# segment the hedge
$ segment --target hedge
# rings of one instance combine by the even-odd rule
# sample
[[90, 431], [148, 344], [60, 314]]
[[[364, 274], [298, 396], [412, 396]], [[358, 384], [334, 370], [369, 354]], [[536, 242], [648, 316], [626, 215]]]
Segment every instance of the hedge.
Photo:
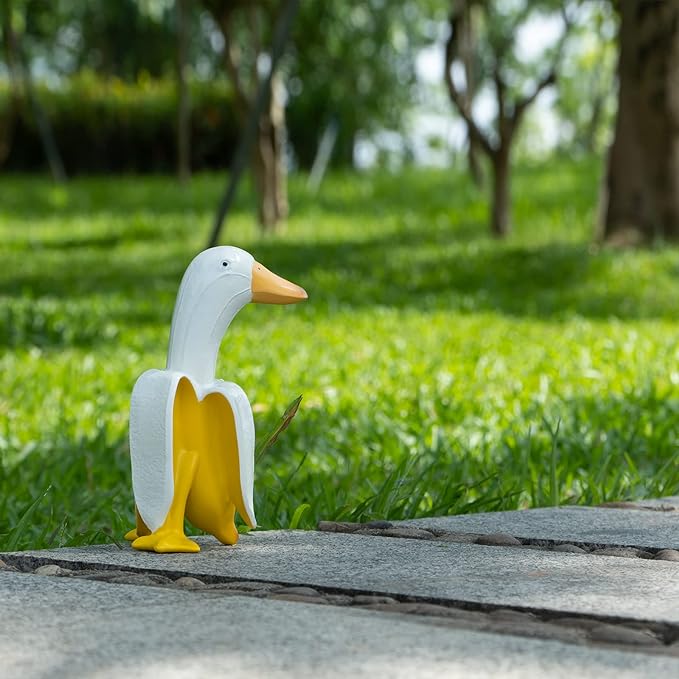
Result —
[[[90, 74], [84, 74], [64, 82], [53, 88], [41, 84], [36, 87], [37, 95], [49, 119], [68, 174], [124, 172], [173, 172], [176, 167], [177, 92], [175, 83], [170, 80], [145, 80], [132, 84], [116, 80], [103, 81]], [[193, 170], [228, 167], [237, 140], [238, 131], [228, 86], [224, 81], [191, 83], [192, 166]], [[9, 84], [0, 82], [0, 125], [4, 125], [11, 141], [9, 152], [2, 165], [2, 169], [17, 171], [46, 170], [46, 163], [36, 124], [30, 106], [23, 105], [18, 116], [11, 116]]]

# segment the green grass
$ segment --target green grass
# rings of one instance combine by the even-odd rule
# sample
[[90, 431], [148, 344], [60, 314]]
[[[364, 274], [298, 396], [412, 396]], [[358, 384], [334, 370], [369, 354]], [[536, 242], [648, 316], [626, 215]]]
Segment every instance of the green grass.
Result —
[[[262, 239], [256, 233], [245, 191], [223, 240], [249, 249], [267, 267], [307, 288], [311, 300], [297, 307], [250, 306], [240, 313], [222, 345], [218, 375], [240, 383], [252, 401], [259, 433], [264, 436], [294, 396], [305, 394], [298, 416], [257, 465], [256, 508], [262, 527], [313, 526], [318, 519], [367, 520], [655, 496], [679, 491], [676, 424], [679, 413], [679, 249], [624, 251], [597, 250], [590, 245], [599, 170], [598, 163], [554, 161], [544, 166], [519, 168], [514, 185], [516, 234], [505, 244], [486, 237], [486, 198], [457, 173], [436, 171], [331, 176], [316, 199], [306, 193], [303, 177], [291, 184], [292, 217], [284, 236]], [[0, 187], [0, 550], [119, 540], [133, 519], [127, 439], [128, 398], [136, 376], [149, 367], [163, 367], [174, 297], [185, 266], [204, 241], [224, 178], [200, 175], [185, 192], [169, 178], [78, 179], [58, 188], [45, 179], [3, 176]]]

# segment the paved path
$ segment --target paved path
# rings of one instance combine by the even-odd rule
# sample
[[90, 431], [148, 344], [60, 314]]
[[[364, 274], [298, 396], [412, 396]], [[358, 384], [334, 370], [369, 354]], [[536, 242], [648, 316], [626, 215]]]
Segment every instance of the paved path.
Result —
[[[577, 507], [477, 514], [408, 521], [400, 524], [418, 527], [433, 528], [445, 531], [465, 531], [486, 533], [507, 532], [521, 538], [606, 545], [618, 545], [645, 548], [670, 548], [679, 549], [679, 507], [674, 510], [674, 505], [667, 503], [656, 505], [659, 509], [597, 508]], [[660, 507], [673, 508], [664, 510]]]
[[679, 502], [671, 498], [634, 507], [536, 510], [362, 525], [323, 523], [319, 532], [281, 531], [246, 534], [237, 547], [225, 547], [203, 537], [198, 555], [156, 555], [110, 546], [0, 554], [0, 655], [6, 675], [27, 677], [228, 676], [332, 677], [337, 676], [594, 677], [679, 676], [679, 560]]
[[418, 597], [427, 601], [464, 602], [581, 614], [613, 616], [639, 620], [649, 619], [649, 599], [654, 600], [653, 619], [679, 625], [679, 564], [634, 558], [626, 559], [507, 547], [344, 534], [296, 531], [271, 531], [242, 536], [236, 548], [225, 548], [211, 538], [200, 539], [201, 555], [140, 553], [112, 546], [57, 550], [30, 555], [72, 566], [82, 564], [153, 570], [171, 574], [213, 578], [244, 579], [318, 587], [331, 590]]

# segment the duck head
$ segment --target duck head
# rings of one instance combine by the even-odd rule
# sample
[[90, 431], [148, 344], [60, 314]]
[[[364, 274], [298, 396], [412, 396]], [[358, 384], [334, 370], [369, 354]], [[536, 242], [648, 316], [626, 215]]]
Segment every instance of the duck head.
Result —
[[204, 251], [197, 255], [189, 265], [181, 282], [173, 314], [168, 355], [167, 369], [184, 372], [200, 383], [214, 382], [217, 355], [221, 341], [235, 315], [249, 302], [276, 304], [293, 304], [307, 299], [307, 294], [303, 288], [280, 277], [259, 264], [248, 252], [233, 246], [218, 246]]

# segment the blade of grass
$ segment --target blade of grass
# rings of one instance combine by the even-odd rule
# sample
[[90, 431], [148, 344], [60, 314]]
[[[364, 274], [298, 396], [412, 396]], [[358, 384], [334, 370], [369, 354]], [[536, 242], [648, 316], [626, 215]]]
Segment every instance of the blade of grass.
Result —
[[274, 429], [269, 434], [258, 448], [255, 457], [258, 462], [265, 452], [274, 445], [279, 437], [288, 427], [298, 411], [303, 395], [300, 395], [287, 407], [281, 419]]
[[560, 503], [560, 494], [558, 480], [557, 457], [557, 441], [561, 423], [560, 417], [553, 432], [550, 427], [550, 433], [552, 440], [552, 444], [550, 458], [550, 494], [551, 506], [558, 507]]
[[24, 512], [15, 526], [9, 533], [4, 549], [7, 551], [12, 551], [16, 550], [21, 537], [33, 514], [41, 501], [48, 493], [52, 489], [51, 483], [40, 496], [34, 500]]
[[289, 527], [290, 530], [294, 530], [298, 528], [300, 522], [303, 516], [310, 508], [310, 504], [303, 503], [296, 509], [291, 520]]

